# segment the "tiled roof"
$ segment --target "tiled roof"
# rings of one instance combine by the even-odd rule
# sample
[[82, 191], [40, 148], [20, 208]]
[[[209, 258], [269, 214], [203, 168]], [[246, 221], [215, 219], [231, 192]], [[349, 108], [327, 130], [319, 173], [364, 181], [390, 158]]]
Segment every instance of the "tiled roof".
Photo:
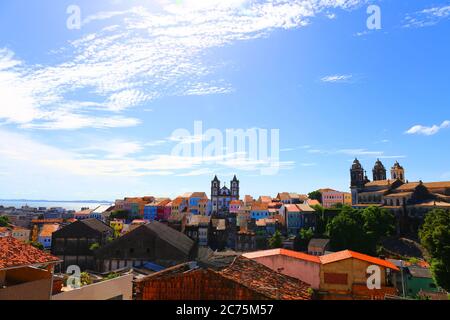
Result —
[[112, 228], [106, 224], [96, 219], [85, 219], [87, 220], [79, 221], [94, 230], [98, 231], [103, 233], [104, 232], [112, 231]]
[[39, 232], [39, 236], [42, 237], [51, 237], [53, 233], [57, 231], [60, 227], [60, 225], [56, 224], [45, 224], [44, 226], [43, 224], [41, 231]]
[[311, 239], [308, 245], [308, 246], [324, 248], [330, 243], [330, 239]]
[[433, 277], [429, 268], [423, 268], [415, 266], [411, 266], [409, 267], [408, 268], [409, 272], [413, 277], [420, 278], [427, 278], [431, 279]]
[[311, 199], [307, 201], [310, 206], [321, 205], [321, 203], [317, 200], [311, 200]]
[[296, 206], [298, 205], [292, 204], [287, 204], [286, 206], [285, 204], [285, 209], [286, 207], [287, 212], [300, 212], [300, 209]]
[[399, 271], [398, 267], [397, 267], [389, 261], [377, 258], [348, 250], [337, 252], [322, 256], [320, 258], [322, 264], [327, 264], [335, 262], [352, 258], [368, 262], [394, 270]]
[[275, 249], [271, 250], [267, 250], [248, 253], [244, 254], [243, 256], [250, 259], [254, 259], [258, 258], [265, 257], [280, 255], [307, 261], [320, 264], [321, 262], [319, 257], [303, 253], [285, 249]]
[[366, 183], [365, 186], [365, 187], [376, 186], [389, 186], [393, 184], [396, 180], [377, 180], [379, 181], [374, 181]]
[[266, 203], [254, 203], [253, 205], [252, 203], [251, 210], [253, 211], [257, 211], [268, 210], [268, 204]]
[[24, 243], [11, 237], [6, 237], [4, 238], [0, 238], [0, 269], [6, 269], [29, 266], [34, 265], [38, 265], [52, 263], [56, 263], [60, 261], [60, 259], [38, 249], [30, 245]]
[[307, 204], [297, 204], [297, 206], [301, 212], [314, 212], [316, 211]]
[[283, 300], [311, 300], [312, 298], [310, 291], [311, 286], [299, 280], [276, 272], [265, 266], [247, 258], [240, 256], [228, 267], [217, 273], [220, 274], [219, 275], [242, 285], [270, 299]]

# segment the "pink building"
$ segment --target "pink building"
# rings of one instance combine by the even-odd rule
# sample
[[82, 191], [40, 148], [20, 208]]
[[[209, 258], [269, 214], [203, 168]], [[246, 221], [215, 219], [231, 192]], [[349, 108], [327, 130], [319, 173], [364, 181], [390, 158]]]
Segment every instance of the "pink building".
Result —
[[311, 285], [313, 289], [320, 289], [320, 273], [321, 261], [319, 257], [293, 251], [282, 249], [273, 249], [275, 250], [270, 250], [247, 253], [242, 256], [253, 260], [264, 265], [269, 268], [277, 272], [293, 277]]
[[322, 203], [324, 208], [330, 208], [338, 204], [348, 204], [347, 198], [346, 196], [350, 194], [338, 191], [332, 190], [331, 191], [327, 191], [322, 193]]
[[244, 207], [244, 203], [242, 201], [238, 200], [234, 200], [230, 202], [230, 213], [238, 214], [240, 210]]

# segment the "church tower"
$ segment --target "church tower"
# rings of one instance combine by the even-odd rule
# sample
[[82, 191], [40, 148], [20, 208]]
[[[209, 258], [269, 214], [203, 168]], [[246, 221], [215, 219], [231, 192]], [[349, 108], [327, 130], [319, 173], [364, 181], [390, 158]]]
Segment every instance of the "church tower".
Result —
[[353, 204], [354, 205], [358, 204], [358, 194], [359, 192], [364, 186], [368, 181], [368, 179], [362, 166], [358, 159], [355, 159], [350, 170], [351, 180], [352, 205]]
[[361, 164], [358, 159], [355, 159], [350, 170], [351, 176], [351, 187], [361, 188], [364, 186], [365, 182], [365, 172]]
[[392, 168], [391, 169], [391, 176], [392, 180], [394, 180], [398, 179], [401, 181], [405, 183], [406, 179], [405, 178], [405, 172], [404, 168], [400, 165], [398, 161], [396, 161], [396, 162]]
[[373, 181], [387, 180], [387, 171], [382, 162], [378, 159], [375, 164], [374, 168], [373, 169]]
[[217, 213], [219, 204], [220, 182], [216, 175], [211, 183], [211, 195], [212, 211]]
[[239, 181], [235, 175], [233, 179], [230, 183], [231, 189], [231, 196], [232, 200], [239, 200]]

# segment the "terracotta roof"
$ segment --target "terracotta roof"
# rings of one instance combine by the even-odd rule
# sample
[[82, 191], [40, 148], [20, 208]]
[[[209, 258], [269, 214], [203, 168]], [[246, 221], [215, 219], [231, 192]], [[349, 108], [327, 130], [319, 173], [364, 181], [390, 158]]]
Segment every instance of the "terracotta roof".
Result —
[[426, 202], [414, 205], [414, 206], [425, 207], [450, 207], [450, 203], [439, 201], [428, 201], [430, 202]]
[[11, 237], [6, 237], [4, 238], [0, 238], [0, 269], [9, 269], [13, 268], [29, 266], [34, 265], [39, 265], [60, 262], [60, 259], [51, 255], [32, 246], [24, 243]]
[[285, 206], [285, 207], [288, 213], [289, 212], [300, 212], [299, 206], [298, 208], [297, 205], [293, 204], [288, 204], [286, 205]]
[[393, 184], [396, 180], [377, 180], [379, 181], [374, 181], [366, 183], [365, 186], [365, 187], [376, 186], [389, 186]]
[[441, 182], [434, 182], [424, 183], [425, 186], [430, 189], [437, 188], [450, 188], [450, 181], [445, 181]]
[[182, 204], [185, 200], [186, 199], [182, 197], [178, 197], [172, 201], [172, 205], [178, 205]]
[[257, 200], [263, 203], [268, 203], [272, 202], [272, 198], [269, 196], [259, 196], [261, 197]]
[[386, 267], [399, 272], [399, 268], [390, 262], [385, 260], [359, 253], [348, 250], [344, 250], [339, 252], [333, 253], [319, 257], [322, 264], [327, 264], [335, 262], [352, 258], [372, 263], [373, 264]]
[[319, 257], [303, 253], [285, 249], [275, 249], [271, 250], [267, 250], [248, 253], [244, 254], [243, 256], [250, 259], [256, 259], [256, 258], [272, 256], [281, 255], [293, 258], [307, 261], [320, 264], [322, 262], [321, 261]]
[[253, 291], [257, 292], [270, 299], [281, 300], [311, 300], [312, 296], [310, 291], [311, 286], [297, 279], [276, 272], [265, 266], [247, 258], [240, 256], [228, 267], [217, 273], [220, 274], [219, 275], [242, 285]]
[[243, 202], [239, 200], [234, 200], [230, 202], [230, 205], [243, 205]]
[[58, 231], [58, 230], [60, 227], [60, 225], [56, 224], [45, 224], [44, 226], [43, 224], [41, 231], [39, 232], [39, 236], [42, 237], [51, 237], [54, 232]]
[[301, 212], [314, 212], [316, 211], [307, 204], [297, 204], [296, 206], [298, 207]]
[[311, 199], [307, 200], [307, 201], [310, 206], [321, 205], [321, 204], [318, 200], [314, 200]]
[[405, 197], [409, 196], [413, 194], [413, 192], [400, 192], [396, 193], [392, 193], [385, 196], [386, 197]]
[[245, 204], [246, 203], [255, 201], [254, 200], [253, 197], [249, 195], [246, 195], [244, 199]]
[[251, 210], [253, 211], [257, 210], [259, 211], [264, 210], [268, 210], [268, 204], [266, 203], [255, 203], [251, 206]]

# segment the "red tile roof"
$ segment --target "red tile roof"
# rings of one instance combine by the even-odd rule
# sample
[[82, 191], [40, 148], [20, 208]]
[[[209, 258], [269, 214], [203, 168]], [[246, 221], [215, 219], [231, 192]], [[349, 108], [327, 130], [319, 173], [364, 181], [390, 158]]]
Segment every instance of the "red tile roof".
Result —
[[240, 256], [228, 267], [218, 272], [219, 275], [242, 285], [270, 299], [283, 300], [312, 300], [311, 286], [297, 279], [276, 272], [265, 266], [247, 258]]
[[369, 262], [376, 265], [383, 266], [393, 270], [400, 271], [395, 265], [388, 261], [352, 251], [348, 250], [338, 252], [325, 255], [320, 257], [298, 252], [284, 249], [275, 249], [271, 250], [260, 251], [249, 253], [244, 254], [243, 256], [250, 259], [254, 259], [262, 257], [281, 255], [320, 264], [326, 264], [348, 259], [353, 258]]
[[395, 266], [395, 265], [388, 261], [370, 256], [352, 251], [348, 250], [337, 252], [322, 256], [320, 258], [322, 264], [327, 264], [335, 262], [352, 258], [372, 263], [373, 264], [386, 267], [399, 272], [399, 268]]
[[277, 255], [281, 255], [289, 257], [307, 261], [320, 264], [322, 262], [321, 261], [319, 257], [303, 253], [285, 249], [272, 249], [274, 250], [269, 250], [259, 251], [245, 254], [242, 256], [252, 259], [263, 257], [273, 256]]
[[24, 243], [11, 237], [6, 237], [4, 238], [0, 238], [0, 269], [8, 269], [27, 266], [54, 263], [60, 262], [60, 259], [51, 255], [32, 246]]

